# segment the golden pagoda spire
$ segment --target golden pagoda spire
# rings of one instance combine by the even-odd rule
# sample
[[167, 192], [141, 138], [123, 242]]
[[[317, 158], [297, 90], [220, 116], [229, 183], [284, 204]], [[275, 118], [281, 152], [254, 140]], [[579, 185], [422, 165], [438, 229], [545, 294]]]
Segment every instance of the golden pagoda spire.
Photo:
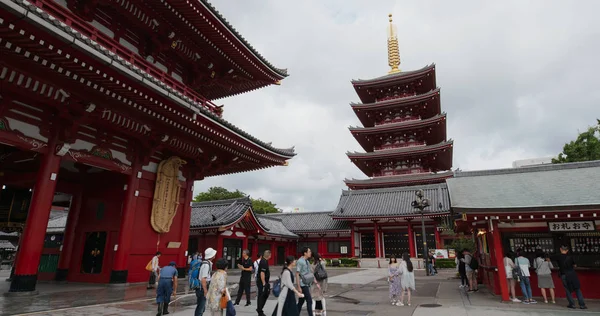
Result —
[[396, 27], [392, 22], [392, 14], [389, 14], [389, 20], [390, 24], [388, 30], [388, 37], [387, 41], [388, 45], [388, 63], [391, 68], [389, 74], [397, 73], [401, 71], [399, 68], [401, 62], [400, 59], [399, 48], [397, 36], [397, 31]]

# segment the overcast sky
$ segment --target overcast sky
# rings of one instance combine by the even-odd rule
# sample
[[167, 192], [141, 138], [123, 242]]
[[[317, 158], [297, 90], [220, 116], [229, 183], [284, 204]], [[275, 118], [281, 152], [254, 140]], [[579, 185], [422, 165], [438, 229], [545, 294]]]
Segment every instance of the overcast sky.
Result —
[[455, 139], [453, 167], [465, 170], [511, 167], [514, 160], [558, 155], [565, 142], [574, 139], [579, 131], [594, 123], [600, 112], [600, 91], [597, 84], [600, 67], [600, 1], [524, 1], [446, 1], [256, 0], [248, 1], [212, 0], [213, 4], [246, 39], [275, 66], [289, 69], [290, 76], [277, 85], [215, 102], [225, 105], [224, 117], [253, 135], [278, 147], [295, 147], [298, 154], [288, 166], [236, 175], [209, 178], [195, 184], [196, 193], [213, 186], [221, 186], [273, 201], [286, 211], [298, 206], [305, 211], [325, 211], [334, 209], [345, 186], [343, 178], [367, 178], [347, 157], [346, 151], [363, 151], [347, 129], [351, 125], [361, 125], [348, 104], [359, 101], [349, 80], [371, 78], [388, 74], [386, 32], [388, 13], [393, 13], [398, 32], [402, 70], [414, 70], [436, 62], [437, 85], [441, 88], [441, 107], [448, 115], [448, 138]]

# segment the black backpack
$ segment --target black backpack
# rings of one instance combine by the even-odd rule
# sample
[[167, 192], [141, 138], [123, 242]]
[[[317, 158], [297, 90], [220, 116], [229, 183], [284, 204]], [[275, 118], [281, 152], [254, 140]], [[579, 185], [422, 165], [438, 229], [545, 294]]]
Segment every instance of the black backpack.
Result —
[[327, 279], [328, 277], [326, 270], [324, 268], [320, 262], [315, 266], [314, 274], [315, 278], [317, 281], [321, 281]]
[[469, 267], [473, 270], [477, 270], [479, 266], [479, 264], [476, 258], [474, 257], [473, 256], [469, 265]]

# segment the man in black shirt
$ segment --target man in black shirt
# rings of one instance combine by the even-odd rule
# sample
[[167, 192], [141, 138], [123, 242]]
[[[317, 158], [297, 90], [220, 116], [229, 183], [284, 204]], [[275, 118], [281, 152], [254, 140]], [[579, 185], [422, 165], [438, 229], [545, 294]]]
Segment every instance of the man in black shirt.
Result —
[[240, 261], [237, 266], [242, 271], [239, 283], [238, 293], [236, 298], [235, 305], [239, 305], [243, 293], [245, 290], [247, 302], [245, 306], [251, 305], [250, 290], [251, 284], [252, 268], [253, 264], [251, 259], [249, 256], [249, 250], [244, 250], [242, 254]]
[[257, 300], [257, 311], [259, 316], [266, 316], [263, 311], [263, 308], [269, 296], [270, 292], [270, 284], [269, 282], [270, 278], [270, 274], [268, 261], [271, 257], [271, 250], [266, 250], [263, 255], [262, 259], [260, 260], [257, 280], [256, 281], [258, 289]]
[[580, 309], [587, 309], [580, 287], [580, 283], [574, 269], [576, 265], [573, 258], [569, 253], [568, 246], [564, 245], [560, 249], [561, 254], [552, 257], [552, 259], [558, 263], [559, 271], [559, 276], [560, 276], [567, 295], [566, 296], [569, 303], [568, 308], [575, 309], [575, 303], [572, 297], [572, 293], [575, 292], [579, 303]]

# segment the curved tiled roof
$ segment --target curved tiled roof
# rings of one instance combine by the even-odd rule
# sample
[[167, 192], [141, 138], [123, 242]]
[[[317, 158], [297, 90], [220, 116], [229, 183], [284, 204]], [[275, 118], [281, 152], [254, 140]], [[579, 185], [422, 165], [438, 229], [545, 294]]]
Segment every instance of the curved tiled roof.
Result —
[[398, 154], [417, 153], [423, 151], [434, 151], [448, 146], [452, 146], [453, 142], [454, 141], [450, 140], [433, 145], [419, 146], [413, 146], [374, 152], [369, 152], [365, 153], [359, 152], [347, 152], [348, 157], [352, 159], [359, 158], [367, 158], [392, 156]]
[[410, 104], [425, 101], [436, 97], [440, 92], [440, 88], [437, 88], [425, 93], [419, 94], [413, 96], [401, 97], [380, 101], [372, 103], [358, 103], [352, 102], [350, 103], [351, 107], [355, 109], [374, 108], [387, 107], [385, 106]]
[[276, 73], [283, 77], [287, 77], [288, 73], [287, 69], [281, 69], [275, 67], [268, 61], [236, 30], [220, 13], [209, 1], [205, 0], [198, 1], [201, 3], [214, 14], [217, 18], [234, 36], [256, 56], [259, 60]]
[[448, 213], [450, 210], [450, 201], [446, 183], [436, 184], [411, 186], [380, 189], [359, 190], [353, 191], [344, 190], [337, 206], [335, 210], [332, 214], [333, 218], [367, 218], [390, 217], [412, 217], [420, 215], [419, 211], [413, 208], [411, 204], [415, 199], [415, 190], [423, 189], [425, 198], [429, 199], [431, 206], [425, 209], [425, 215], [431, 215]]
[[[193, 101], [187, 96], [183, 95], [182, 93], [171, 88], [170, 94], [176, 96], [191, 109], [195, 109], [201, 114], [218, 124], [228, 129], [264, 149], [287, 158], [295, 157], [294, 147], [285, 149], [273, 147], [270, 143], [264, 142], [249, 134], [233, 124], [228, 122], [198, 103]], [[89, 45], [91, 49], [96, 50], [95, 52], [110, 59], [114, 63], [124, 67], [136, 74], [148, 79], [154, 79], [158, 80], [141, 68], [108, 50], [97, 42], [93, 41], [89, 38], [82, 35], [79, 31], [64, 23], [61, 23], [56, 25], [57, 29], [82, 38], [82, 41]], [[28, 10], [29, 14], [33, 14], [54, 26], [56, 19], [50, 15], [41, 13], [42, 11], [33, 4], [23, 5]], [[208, 7], [211, 11], [215, 9], [204, 0], [200, 1]], [[220, 16], [217, 11], [215, 15]], [[175, 105], [179, 102], [173, 102]]]
[[371, 127], [352, 127], [354, 126], [349, 127], [350, 132], [363, 133], [378, 133], [384, 131], [402, 131], [407, 128], [410, 128], [426, 126], [446, 118], [446, 113], [442, 113], [427, 119], [414, 120], [394, 123], [378, 125]]
[[295, 233], [308, 233], [313, 232], [336, 231], [349, 231], [350, 229], [348, 222], [344, 221], [333, 220], [330, 212], [301, 212], [297, 213], [284, 213], [270, 214], [265, 216], [281, 219], [286, 228]]
[[64, 233], [66, 227], [68, 216], [69, 215], [65, 214], [64, 215], [56, 217], [48, 221], [48, 223], [46, 233]]
[[190, 228], [212, 228], [231, 225], [238, 221], [251, 207], [251, 201], [249, 197], [244, 197], [244, 198], [202, 202], [196, 202], [192, 203], [192, 211], [191, 215]]
[[256, 217], [259, 222], [266, 228], [268, 235], [292, 238], [298, 238], [298, 235], [290, 231], [284, 224], [281, 219], [272, 216], [264, 215], [258, 215], [257, 213]]
[[361, 79], [351, 80], [352, 85], [360, 85], [374, 83], [389, 81], [395, 80], [403, 77], [407, 77], [411, 76], [424, 74], [434, 69], [435, 67], [435, 63], [426, 66], [420, 69], [412, 71], [404, 71], [392, 74], [390, 74], [370, 79]]
[[420, 183], [427, 182], [441, 182], [448, 178], [452, 178], [453, 174], [450, 170], [450, 172], [428, 173], [422, 173], [402, 175], [386, 176], [377, 177], [366, 179], [345, 179], [344, 181], [349, 187], [371, 186], [374, 188], [380, 185], [383, 186], [392, 184], [397, 185], [407, 185]]

